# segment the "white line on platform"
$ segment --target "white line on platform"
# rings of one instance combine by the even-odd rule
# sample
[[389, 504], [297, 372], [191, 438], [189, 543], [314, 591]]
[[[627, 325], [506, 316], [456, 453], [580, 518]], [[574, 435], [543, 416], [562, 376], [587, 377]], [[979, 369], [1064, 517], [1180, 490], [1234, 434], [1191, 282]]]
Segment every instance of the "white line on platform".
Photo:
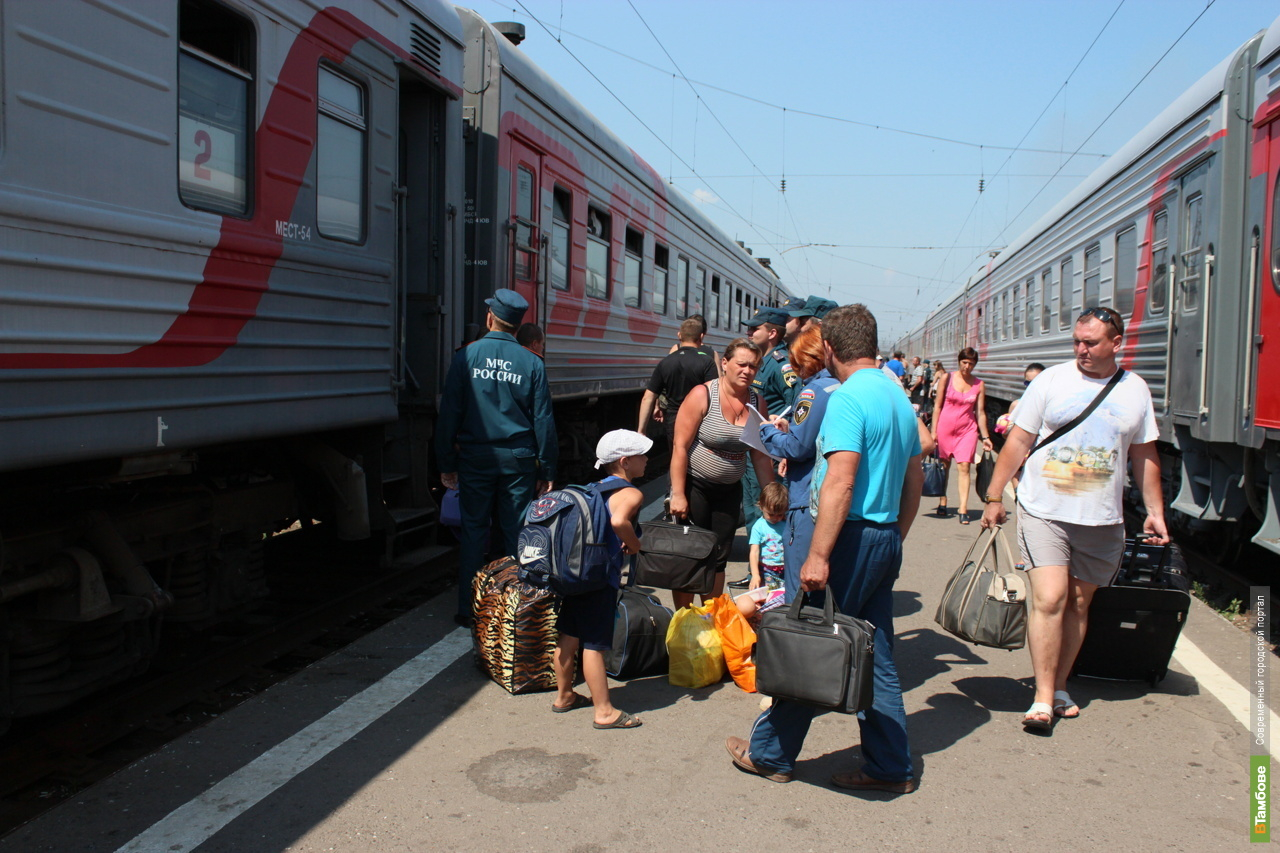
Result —
[[177, 853], [194, 849], [235, 819], [367, 727], [422, 687], [471, 648], [471, 632], [459, 627], [406, 663], [309, 726], [273, 748], [173, 812], [123, 846], [116, 853], [162, 850]]
[[[1251, 712], [1253, 705], [1253, 694], [1216, 664], [1189, 639], [1183, 634], [1179, 639], [1175, 648], [1174, 657], [1196, 680], [1199, 686], [1209, 692], [1223, 703], [1235, 719], [1249, 732], [1254, 732], [1254, 722]], [[1269, 711], [1269, 731], [1280, 733], [1280, 718], [1275, 711]]]

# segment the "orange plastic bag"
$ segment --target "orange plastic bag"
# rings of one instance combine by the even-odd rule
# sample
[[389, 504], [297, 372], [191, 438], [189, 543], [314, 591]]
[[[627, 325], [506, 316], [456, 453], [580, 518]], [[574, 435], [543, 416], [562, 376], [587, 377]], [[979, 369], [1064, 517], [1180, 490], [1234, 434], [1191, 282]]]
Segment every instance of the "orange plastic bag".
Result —
[[725, 594], [711, 602], [713, 622], [720, 637], [726, 666], [735, 683], [743, 690], [750, 693], [756, 692], [756, 667], [753, 656], [756, 633], [742, 615], [731, 595]]

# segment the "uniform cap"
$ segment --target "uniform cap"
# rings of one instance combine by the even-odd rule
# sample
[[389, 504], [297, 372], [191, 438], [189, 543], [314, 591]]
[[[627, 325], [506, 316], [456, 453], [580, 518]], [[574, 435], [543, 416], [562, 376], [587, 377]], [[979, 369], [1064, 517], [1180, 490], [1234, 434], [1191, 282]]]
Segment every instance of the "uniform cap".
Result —
[[512, 290], [503, 288], [496, 291], [493, 297], [486, 299], [485, 303], [496, 318], [510, 325], [518, 325], [521, 321], [529, 306], [525, 298]]
[[816, 298], [816, 303], [813, 307], [815, 318], [820, 319], [824, 318], [829, 312], [838, 306], [838, 303], [830, 299]]
[[783, 307], [792, 318], [802, 318], [814, 316], [814, 311], [809, 305], [809, 299], [804, 297], [792, 297], [785, 302]]
[[743, 324], [749, 327], [755, 327], [765, 323], [769, 323], [781, 326], [785, 326], [789, 318], [788, 313], [780, 308], [765, 306], [757, 308], [754, 316], [749, 319], [743, 321]]
[[636, 456], [648, 453], [654, 442], [649, 438], [635, 431], [623, 429], [609, 431], [601, 437], [596, 447], [597, 461], [594, 465], [597, 469], [626, 457]]

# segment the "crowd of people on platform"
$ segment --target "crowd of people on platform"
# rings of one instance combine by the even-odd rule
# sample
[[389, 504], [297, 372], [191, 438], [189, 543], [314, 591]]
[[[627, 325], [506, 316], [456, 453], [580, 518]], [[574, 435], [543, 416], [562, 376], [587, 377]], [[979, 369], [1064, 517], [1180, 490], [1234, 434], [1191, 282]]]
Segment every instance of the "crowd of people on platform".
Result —
[[[953, 372], [896, 351], [887, 361], [879, 354], [877, 320], [866, 307], [810, 297], [759, 309], [720, 355], [703, 346], [706, 322], [694, 315], [682, 323], [677, 344], [656, 367], [640, 404], [636, 428], [608, 432], [597, 445], [597, 466], [605, 472], [616, 549], [630, 555], [644, 546], [636, 536], [640, 499], [632, 481], [646, 472], [652, 425], [659, 422], [671, 449], [668, 513], [715, 533], [715, 582], [704, 602], [721, 595], [740, 512], [746, 517], [751, 550], [749, 575], [729, 586], [782, 587], [784, 601], [826, 591], [842, 612], [875, 624], [874, 705], [859, 715], [863, 767], [832, 777], [837, 788], [910, 793], [917, 785], [894, 656], [892, 593], [902, 565], [902, 549], [921, 502], [922, 456], [934, 452], [959, 468], [960, 523], [967, 524], [969, 469], [980, 447], [991, 451], [984, 383], [974, 375], [979, 353], [964, 347]], [[1146, 529], [1156, 543], [1168, 541], [1163, 519], [1154, 414], [1145, 381], [1115, 363], [1124, 332], [1123, 319], [1108, 308], [1090, 308], [1075, 324], [1075, 359], [1050, 368], [1028, 367], [1025, 397], [1004, 419], [1005, 445], [984, 501], [983, 527], [1004, 523], [1003, 488], [1019, 476], [1019, 547], [1030, 576], [1029, 643], [1036, 684], [1034, 702], [1021, 722], [1031, 730], [1080, 713], [1065, 691], [1065, 678], [1082, 640], [1091, 593], [1116, 573], [1124, 536], [1120, 505], [1128, 459], [1147, 508]], [[462, 523], [458, 622], [470, 620], [467, 591], [484, 558], [483, 540], [496, 517], [502, 553], [514, 553], [521, 509], [556, 478], [556, 435], [541, 357], [541, 330], [524, 347], [515, 335], [528, 304], [517, 293], [501, 289], [488, 301], [487, 336], [457, 352], [443, 390], [436, 450], [445, 485], [459, 488]], [[615, 591], [586, 601], [565, 600], [560, 613], [556, 713], [592, 705], [595, 728], [635, 728], [641, 720], [611, 705], [600, 653], [610, 647]], [[725, 745], [738, 769], [778, 782], [789, 782], [815, 709], [780, 699], [765, 707], [746, 738], [729, 737]], [[1071, 421], [1107, 383], [1117, 387], [1103, 415], [1075, 426], [1090, 444], [1115, 449], [1109, 476], [1064, 481], [1051, 453], [1027, 456], [1037, 441]], [[589, 698], [573, 692], [573, 659], [580, 648]], [[692, 604], [695, 595], [676, 592], [676, 607]], [[758, 428], [759, 442], [743, 439]], [[946, 516], [945, 496], [936, 511]]]

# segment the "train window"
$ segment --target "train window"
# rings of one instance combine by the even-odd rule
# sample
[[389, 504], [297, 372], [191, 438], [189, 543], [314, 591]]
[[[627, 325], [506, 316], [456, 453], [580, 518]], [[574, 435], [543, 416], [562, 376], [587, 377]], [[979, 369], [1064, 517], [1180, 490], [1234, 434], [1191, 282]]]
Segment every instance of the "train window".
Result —
[[[1000, 313], [1002, 328], [1001, 339], [1005, 340], [1012, 337], [1012, 313], [1009, 309], [1009, 293], [1006, 289], [1001, 295], [1001, 304]], [[1015, 312], [1016, 310], [1016, 293], [1015, 295]]]
[[1027, 337], [1033, 336], [1034, 315], [1035, 303], [1035, 281], [1034, 277], [1029, 277], [1025, 282], [1026, 293], [1025, 316], [1025, 333]]
[[720, 315], [722, 328], [733, 329], [731, 314], [732, 310], [731, 293], [732, 287], [728, 280], [723, 283], [722, 297], [720, 300]]
[[1100, 290], [1100, 262], [1101, 252], [1099, 243], [1086, 249], [1084, 257], [1084, 274], [1081, 307], [1082, 311], [1099, 304]]
[[1153, 219], [1151, 239], [1151, 263], [1150, 282], [1148, 288], [1148, 296], [1152, 313], [1158, 313], [1164, 311], [1167, 295], [1169, 271], [1168, 266], [1168, 215], [1165, 207], [1155, 214]]
[[1136, 245], [1136, 228], [1131, 224], [1116, 235], [1114, 263], [1114, 293], [1113, 306], [1123, 317], [1133, 312], [1137, 268]]
[[1041, 306], [1040, 327], [1041, 333], [1049, 332], [1053, 296], [1052, 269], [1045, 269], [1041, 275]]
[[641, 304], [642, 259], [644, 238], [643, 233], [631, 228], [625, 228], [624, 277], [624, 303], [628, 306], [639, 308]]
[[319, 95], [316, 149], [316, 178], [317, 230], [326, 237], [351, 242], [360, 242], [363, 233], [365, 182], [365, 92], [357, 83], [322, 66], [319, 70]]
[[190, 207], [222, 214], [245, 215], [249, 210], [249, 163], [251, 156], [252, 124], [251, 93], [253, 89], [253, 30], [250, 21], [213, 2], [186, 0], [180, 4], [180, 43], [178, 61], [178, 188], [181, 201]]
[[655, 314], [667, 314], [667, 304], [669, 273], [668, 269], [669, 261], [669, 251], [667, 247], [660, 244], [655, 244], [654, 259], [654, 286], [652, 300], [652, 309]]
[[1021, 297], [1021, 285], [1015, 285], [1012, 290], [1011, 309], [1011, 336], [1015, 339], [1020, 337], [1021, 331], [1022, 307], [1020, 303]]
[[[696, 266], [691, 291], [691, 314], [704, 314], [704, 305], [706, 301], [706, 289], [707, 283], [706, 270], [700, 266]], [[714, 324], [715, 318], [714, 313], [704, 316], [708, 329]]]
[[731, 326], [735, 329], [740, 325], [743, 320], [750, 316], [744, 313], [744, 296], [740, 288], [733, 288], [735, 299], [734, 310], [734, 314], [731, 320]]
[[676, 270], [677, 304], [677, 314], [682, 318], [686, 318], [693, 312], [689, 310], [689, 260], [683, 256], [678, 256]]
[[721, 299], [720, 277], [713, 274], [711, 280], [711, 291], [710, 300], [707, 305], [707, 309], [708, 321], [713, 325], [721, 327], [727, 326], [727, 323], [723, 321], [722, 316], [725, 306]]
[[1187, 198], [1185, 204], [1185, 225], [1183, 246], [1187, 248], [1182, 254], [1180, 293], [1181, 310], [1185, 312], [1193, 312], [1197, 310], [1204, 264], [1205, 250], [1203, 239], [1203, 194], [1195, 193]]
[[1073, 285], [1074, 281], [1073, 274], [1073, 258], [1069, 256], [1061, 262], [1060, 269], [1059, 294], [1059, 310], [1058, 317], [1060, 329], [1070, 328], [1072, 318]]
[[609, 278], [610, 258], [611, 222], [610, 216], [594, 207], [588, 207], [588, 242], [587, 246], [586, 295], [595, 298], [608, 300], [610, 296], [610, 283]]
[[572, 197], [570, 192], [559, 187], [554, 187], [553, 194], [552, 226], [549, 248], [549, 262], [550, 284], [554, 289], [567, 291], [570, 285], [569, 264], [571, 240], [572, 206]]

